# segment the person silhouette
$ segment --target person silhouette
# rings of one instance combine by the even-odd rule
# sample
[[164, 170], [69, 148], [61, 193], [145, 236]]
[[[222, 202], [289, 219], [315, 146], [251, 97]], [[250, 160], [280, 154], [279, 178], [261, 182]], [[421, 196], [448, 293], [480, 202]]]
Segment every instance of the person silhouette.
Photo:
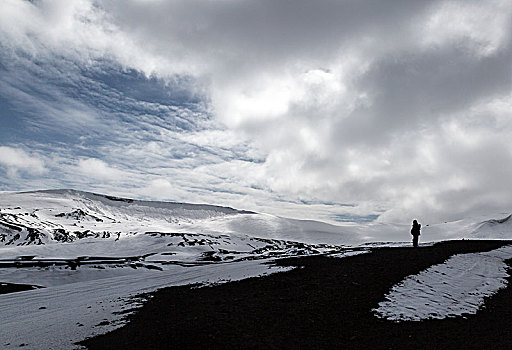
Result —
[[418, 247], [418, 243], [420, 234], [421, 224], [418, 223], [417, 220], [413, 220], [413, 222], [411, 230], [411, 234], [413, 237], [413, 247]]

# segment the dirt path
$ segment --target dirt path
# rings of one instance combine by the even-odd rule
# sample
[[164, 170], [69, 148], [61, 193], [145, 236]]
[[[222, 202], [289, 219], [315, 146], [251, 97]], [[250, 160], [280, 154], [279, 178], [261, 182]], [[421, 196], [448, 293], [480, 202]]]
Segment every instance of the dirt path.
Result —
[[129, 324], [113, 332], [82, 342], [91, 349], [302, 349], [376, 349], [393, 349], [416, 348], [425, 349], [512, 348], [512, 306], [512, 288], [503, 289], [486, 302], [486, 308], [474, 315], [443, 320], [395, 323], [377, 318], [371, 313], [391, 287], [410, 274], [415, 274], [434, 264], [442, 263], [454, 254], [492, 250], [508, 243], [496, 241], [452, 241], [418, 249], [408, 248], [390, 248], [376, 249], [371, 253], [340, 259], [319, 256], [280, 260], [281, 265], [302, 266], [292, 271], [205, 288], [176, 287], [159, 290], [146, 305], [130, 318]]

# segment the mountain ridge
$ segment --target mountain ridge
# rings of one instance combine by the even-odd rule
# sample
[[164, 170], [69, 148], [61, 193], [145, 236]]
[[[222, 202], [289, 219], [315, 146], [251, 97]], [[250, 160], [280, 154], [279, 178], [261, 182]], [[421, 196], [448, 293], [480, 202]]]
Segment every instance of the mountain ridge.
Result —
[[[200, 264], [330, 252], [337, 252], [344, 246], [358, 242], [355, 234], [325, 223], [282, 218], [219, 206], [170, 202], [144, 201], [68, 189], [0, 193], [0, 258], [5, 261], [4, 265], [45, 266], [56, 264], [84, 264], [94, 263], [111, 264], [124, 262], [126, 266], [135, 267], [139, 266], [165, 268], [165, 264]], [[19, 257], [33, 257], [20, 261]], [[134, 257], [140, 261], [134, 264]]]

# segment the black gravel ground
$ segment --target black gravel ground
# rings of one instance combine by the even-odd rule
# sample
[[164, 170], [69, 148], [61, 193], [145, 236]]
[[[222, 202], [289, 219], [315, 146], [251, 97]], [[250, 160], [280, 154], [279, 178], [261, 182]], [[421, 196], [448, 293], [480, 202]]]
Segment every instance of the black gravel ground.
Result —
[[412, 248], [387, 248], [375, 249], [371, 253], [339, 259], [322, 256], [294, 258], [281, 260], [277, 264], [300, 267], [292, 271], [204, 288], [195, 288], [188, 286], [167, 288], [157, 291], [142, 308], [130, 317], [127, 325], [110, 333], [89, 339], [81, 343], [90, 349], [468, 349], [512, 349], [512, 288], [508, 287], [486, 300], [485, 307], [476, 314], [447, 319], [397, 323], [377, 318], [371, 312], [383, 299], [392, 286], [407, 276], [444, 261], [454, 254], [488, 251], [512, 242], [494, 241], [448, 241], [428, 247]]

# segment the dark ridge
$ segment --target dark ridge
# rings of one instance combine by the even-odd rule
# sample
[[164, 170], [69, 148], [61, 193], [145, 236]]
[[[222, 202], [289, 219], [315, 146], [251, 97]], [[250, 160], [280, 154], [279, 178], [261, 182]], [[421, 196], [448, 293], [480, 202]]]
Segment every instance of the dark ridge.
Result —
[[0, 222], [0, 226], [3, 226], [8, 228], [12, 230], [14, 230], [20, 232], [22, 231], [22, 227], [17, 226], [7, 222], [1, 221]]
[[[129, 203], [133, 203], [134, 201], [135, 200], [131, 199], [116, 197], [107, 195], [103, 195], [103, 197], [108, 199], [112, 201], [119, 201]], [[100, 194], [99, 196], [101, 196]]]
[[244, 210], [238, 210], [238, 213], [241, 214], [247, 214], [251, 215], [253, 214], [257, 214], [256, 212]]
[[55, 217], [72, 218], [79, 220], [89, 218], [93, 219], [98, 222], [103, 222], [103, 220], [82, 210], [83, 209], [77, 209], [69, 213], [60, 213], [55, 215]]
[[291, 271], [203, 288], [187, 286], [165, 288], [153, 293], [143, 307], [128, 317], [129, 323], [113, 332], [86, 340], [79, 344], [91, 349], [417, 349], [512, 349], [512, 309], [509, 304], [512, 299], [512, 287], [505, 288], [486, 300], [486, 307], [475, 315], [447, 319], [396, 323], [375, 317], [371, 310], [377, 307], [391, 287], [409, 275], [416, 274], [432, 265], [442, 263], [455, 254], [488, 251], [512, 243], [512, 241], [449, 241], [432, 246], [416, 248], [377, 248], [370, 253], [339, 259], [322, 256], [302, 257], [278, 260], [277, 265], [302, 267]]
[[241, 214], [258, 214], [255, 212], [235, 209], [231, 207], [220, 206], [216, 205], [206, 204], [184, 203], [183, 202], [161, 201], [152, 201], [132, 199], [119, 197], [91, 192], [69, 189], [56, 189], [54, 190], [42, 190], [30, 191], [18, 192], [21, 193], [65, 193], [88, 194], [108, 199], [108, 200], [127, 203], [133, 203], [137, 202], [143, 204], [143, 203], [164, 204], [169, 204], [183, 209], [194, 210], [199, 210], [203, 209], [220, 211]]
[[2, 283], [0, 283], [0, 294], [4, 294], [17, 292], [36, 289], [42, 288], [44, 287], [39, 286], [22, 284]]
[[483, 225], [487, 224], [494, 225], [498, 224], [502, 224], [510, 220], [512, 216], [512, 214], [502, 219], [493, 219], [485, 221], [482, 223]]
[[15, 259], [0, 259], [0, 268], [18, 268], [37, 267], [41, 268], [53, 266], [68, 266], [74, 269], [82, 265], [93, 265], [97, 264], [106, 265], [110, 264], [113, 265], [123, 264], [127, 265], [134, 262], [144, 261], [149, 256], [154, 255], [154, 253], [148, 253], [143, 255], [137, 256], [111, 257], [103, 256], [81, 256], [73, 259], [61, 258], [36, 258], [36, 256], [21, 256]]

